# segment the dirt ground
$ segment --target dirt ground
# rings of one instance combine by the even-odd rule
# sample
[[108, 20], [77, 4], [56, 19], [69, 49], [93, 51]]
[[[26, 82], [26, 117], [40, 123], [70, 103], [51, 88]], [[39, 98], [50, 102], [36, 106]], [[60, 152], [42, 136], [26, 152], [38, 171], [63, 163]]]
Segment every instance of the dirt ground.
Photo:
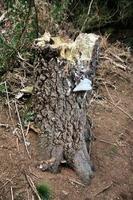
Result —
[[[15, 113], [14, 107], [12, 107], [12, 121], [9, 115], [9, 110], [7, 105], [5, 105], [6, 98], [1, 96], [0, 111], [0, 200], [30, 200], [34, 199], [33, 194], [26, 178], [26, 173], [34, 183], [47, 182], [53, 190], [53, 199], [58, 200], [64, 199], [69, 200], [133, 200], [133, 89], [132, 68], [133, 60], [126, 55], [120, 57], [126, 62], [116, 66], [112, 61], [105, 57], [109, 56], [108, 50], [111, 48], [108, 47], [100, 62], [101, 63], [96, 77], [94, 91], [91, 102], [89, 111], [89, 115], [92, 120], [92, 129], [95, 139], [92, 143], [91, 148], [91, 159], [93, 162], [95, 170], [93, 178], [90, 185], [86, 186], [82, 184], [78, 177], [76, 176], [75, 172], [67, 167], [62, 167], [60, 173], [56, 174], [52, 174], [48, 172], [42, 172], [37, 167], [37, 163], [42, 159], [41, 154], [45, 154], [45, 152], [40, 153], [38, 142], [39, 135], [30, 130], [25, 138], [30, 144], [28, 148], [32, 159], [29, 158], [25, 149], [23, 141], [19, 139], [19, 133], [20, 129], [18, 125], [19, 122]], [[115, 62], [120, 64], [118, 58], [114, 58]], [[119, 54], [123, 52], [119, 46], [118, 53]], [[18, 137], [15, 131], [16, 126], [18, 129]], [[8, 126], [2, 126], [2, 124], [7, 124]], [[122, 68], [122, 66], [126, 66], [126, 69]]]

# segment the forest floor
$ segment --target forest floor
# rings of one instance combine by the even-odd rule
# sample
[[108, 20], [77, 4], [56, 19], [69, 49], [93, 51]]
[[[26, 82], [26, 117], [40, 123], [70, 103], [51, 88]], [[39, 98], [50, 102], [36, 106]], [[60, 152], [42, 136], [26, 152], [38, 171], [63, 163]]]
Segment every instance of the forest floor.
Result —
[[[29, 158], [24, 146], [24, 142], [19, 137], [21, 131], [19, 125], [18, 116], [11, 102], [11, 118], [9, 114], [9, 108], [6, 103], [7, 99], [6, 96], [0, 98], [0, 179], [0, 200], [29, 200], [34, 199], [32, 190], [28, 182], [32, 181], [36, 184], [42, 182], [48, 183], [52, 189], [53, 193], [53, 199], [58, 200], [64, 199], [71, 200], [133, 200], [133, 83], [132, 72], [133, 59], [129, 53], [129, 49], [117, 41], [115, 44], [108, 44], [108, 48], [104, 46], [105, 50], [100, 59], [100, 64], [94, 84], [95, 85], [88, 113], [92, 121], [92, 129], [95, 139], [91, 145], [91, 159], [95, 168], [94, 176], [90, 185], [86, 186], [79, 179], [73, 170], [67, 167], [62, 167], [60, 173], [56, 174], [52, 174], [48, 172], [43, 172], [38, 169], [37, 165], [41, 158], [38, 142], [39, 140], [39, 135], [32, 130], [27, 130], [26, 140], [30, 144], [28, 147], [31, 158]], [[7, 79], [7, 85], [11, 80]], [[19, 104], [24, 104], [24, 102], [17, 102]], [[26, 129], [24, 127], [24, 133], [26, 133]]]

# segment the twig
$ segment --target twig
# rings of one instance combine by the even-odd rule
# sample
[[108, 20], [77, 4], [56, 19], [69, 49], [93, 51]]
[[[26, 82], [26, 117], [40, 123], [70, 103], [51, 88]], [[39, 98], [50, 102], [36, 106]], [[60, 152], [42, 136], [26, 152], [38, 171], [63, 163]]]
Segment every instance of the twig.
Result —
[[12, 186], [11, 187], [11, 200], [14, 200], [14, 198]]
[[35, 10], [35, 17], [36, 31], [36, 38], [38, 38], [39, 31], [39, 27], [38, 23], [39, 25], [38, 20], [38, 9], [37, 11], [35, 0], [32, 1], [33, 5], [33, 6]]
[[30, 121], [27, 126], [27, 131], [26, 129], [25, 137], [28, 135], [30, 127]]
[[83, 183], [79, 182], [74, 179], [69, 178], [69, 181], [72, 183], [78, 184], [79, 185], [85, 187], [85, 185]]
[[21, 134], [19, 134], [20, 130], [21, 129], [15, 128], [13, 131], [13, 135], [16, 135], [18, 139], [18, 141], [21, 141]]
[[109, 54], [110, 54], [119, 61], [123, 63], [125, 63], [125, 61], [123, 60], [117, 55], [110, 51], [109, 50]]
[[108, 94], [108, 95], [113, 103], [114, 103], [114, 101], [107, 87], [106, 83], [103, 83]]
[[7, 98], [7, 102], [9, 111], [9, 115], [12, 120], [11, 109], [10, 103], [9, 96], [7, 88], [7, 84], [6, 81], [4, 82], [5, 86], [6, 94]]
[[10, 102], [9, 95], [7, 87], [7, 84], [5, 80], [4, 84], [5, 82], [5, 87], [7, 99], [8, 108], [9, 112], [9, 114], [13, 127], [15, 128], [14, 122], [12, 117], [11, 110]]
[[10, 104], [9, 93], [7, 88], [7, 84], [5, 80], [4, 82], [0, 83], [5, 85], [6, 99], [8, 107], [9, 114], [13, 127], [15, 127], [14, 124], [11, 112], [11, 108]]
[[11, 126], [8, 124], [4, 124], [0, 123], [0, 127], [10, 128], [9, 127]]
[[32, 194], [31, 200], [35, 200], [34, 196]]
[[30, 176], [25, 173], [24, 173], [27, 181], [33, 192], [35, 194], [38, 199], [38, 200], [42, 200], [41, 199], [38, 193], [34, 183], [31, 178]]
[[114, 104], [115, 103], [108, 101], [113, 105], [115, 105], [113, 106], [117, 108], [122, 112], [133, 121], [133, 116], [132, 116], [122, 108], [118, 105]]
[[102, 57], [104, 56], [102, 56], [99, 58], [109, 60], [110, 62], [110, 63], [123, 70], [126, 71], [127, 67], [124, 63], [123, 65], [114, 61], [112, 60], [114, 59], [112, 59], [107, 56]]
[[40, 177], [39, 177], [32, 172], [30, 166], [29, 167], [29, 173], [35, 177], [37, 179], [42, 178]]
[[122, 108], [118, 105], [116, 104], [115, 103], [107, 87], [105, 83], [104, 84], [104, 85], [109, 97], [110, 97], [111, 101], [108, 101], [113, 105], [115, 105], [113, 106], [117, 108], [121, 111], [133, 121], [133, 116], [132, 116], [128, 113]]
[[92, 5], [92, 4], [94, 0], [90, 0], [92, 1], [90, 2], [87, 14], [87, 16], [82, 26], [81, 31], [82, 32], [86, 23], [88, 19], [88, 17], [90, 13]]
[[127, 66], [117, 63], [114, 61], [113, 60], [112, 64], [121, 69], [125, 71], [126, 71], [127, 67]]
[[113, 184], [113, 182], [110, 183], [110, 184], [105, 187], [100, 191], [93, 196], [95, 197], [100, 194], [104, 192], [110, 188]]
[[29, 192], [27, 188], [26, 190], [27, 194], [27, 199], [30, 200]]
[[5, 80], [4, 82], [0, 82], [0, 86], [1, 85], [5, 84]]
[[[5, 88], [6, 92], [5, 90], [6, 94], [6, 99], [8, 107], [10, 119], [11, 119], [12, 125], [14, 128], [15, 129], [14, 121], [13, 120], [11, 112], [11, 108], [10, 104], [9, 93], [7, 88], [7, 84], [5, 80], [4, 82], [1, 82], [0, 85], [5, 85]], [[9, 125], [8, 124], [8, 126], [9, 126]]]
[[16, 176], [16, 173], [13, 177], [12, 175], [12, 178], [8, 180], [0, 187], [0, 191], [10, 182], [14, 179], [13, 178], [17, 177]]
[[15, 105], [15, 107], [18, 119], [19, 122], [22, 135], [25, 148], [29, 158], [31, 159], [30, 152], [29, 154], [28, 148], [26, 142], [26, 140], [23, 128], [20, 116], [18, 109], [18, 107], [16, 101], [14, 101]]
[[98, 141], [108, 144], [112, 145], [117, 146], [117, 144], [113, 143], [110, 142], [99, 138], [95, 136], [94, 136]]
[[0, 17], [0, 23], [4, 20], [5, 16], [7, 13], [7, 11], [3, 13]]
[[29, 63], [23, 58], [19, 52], [18, 51], [18, 56], [17, 57], [26, 64], [33, 69], [34, 68], [33, 65], [32, 65]]

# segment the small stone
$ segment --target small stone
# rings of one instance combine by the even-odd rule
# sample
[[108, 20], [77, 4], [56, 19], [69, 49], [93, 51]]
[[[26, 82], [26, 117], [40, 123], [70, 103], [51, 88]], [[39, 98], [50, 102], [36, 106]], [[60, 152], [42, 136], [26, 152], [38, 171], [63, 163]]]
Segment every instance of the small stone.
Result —
[[62, 194], [66, 196], [68, 196], [69, 193], [67, 191], [63, 190], [62, 189]]
[[44, 164], [40, 164], [38, 167], [40, 170], [44, 172], [45, 171], [48, 169], [48, 165], [43, 163]]
[[30, 146], [30, 142], [27, 141], [24, 143], [28, 146]]

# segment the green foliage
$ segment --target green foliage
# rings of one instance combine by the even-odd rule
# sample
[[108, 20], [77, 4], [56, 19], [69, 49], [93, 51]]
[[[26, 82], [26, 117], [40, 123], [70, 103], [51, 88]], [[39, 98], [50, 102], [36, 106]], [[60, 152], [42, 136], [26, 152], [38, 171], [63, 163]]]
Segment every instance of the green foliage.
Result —
[[78, 2], [74, 0], [73, 2], [72, 9], [74, 6], [73, 13], [74, 11], [73, 20], [74, 24], [80, 28], [82, 27], [82, 25], [86, 19], [87, 17], [87, 22], [84, 29], [90, 29], [94, 27], [99, 27], [109, 24], [117, 22], [127, 23], [132, 19], [133, 11], [133, 1], [131, 0], [97, 0], [93, 1], [90, 11], [89, 16], [87, 15], [89, 6], [90, 5], [90, 1], [85, 1], [83, 2], [81, 1], [80, 0], [78, 4], [75, 4]]
[[[133, 14], [133, 0], [94, 0], [91, 6], [89, 16], [88, 13], [88, 9], [90, 5], [91, 0], [78, 1], [76, 0], [57, 0], [49, 1], [51, 3], [51, 13], [52, 17], [56, 23], [60, 24], [66, 22], [73, 22], [74, 26], [79, 29], [84, 31], [93, 29], [94, 28], [98, 28], [106, 25], [111, 23], [120, 22], [124, 24], [128, 24], [129, 23], [133, 24], [132, 18]], [[30, 48], [33, 41], [36, 36], [36, 27], [35, 12], [34, 8], [30, 5], [28, 0], [4, 0], [5, 5], [8, 12], [6, 15], [6, 22], [0, 22], [1, 29], [0, 42], [0, 75], [4, 73], [7, 69], [11, 69], [16, 65], [17, 57], [18, 51], [24, 59], [33, 59], [30, 53]]]
[[62, 21], [67, 19], [67, 13], [69, 6], [71, 2], [70, 0], [66, 0], [62, 1], [58, 0], [55, 0], [51, 5], [51, 13], [54, 20], [59, 23]]
[[50, 200], [52, 197], [52, 193], [51, 189], [49, 185], [45, 183], [43, 183], [38, 185], [37, 184], [36, 188], [41, 199], [44, 200]]
[[6, 94], [5, 93], [6, 91], [5, 84], [0, 84], [0, 95]]
[[[86, 21], [85, 25], [82, 30], [92, 29], [96, 27], [98, 28], [99, 27], [104, 26], [108, 24], [120, 22], [124, 24], [131, 23], [132, 23], [133, 9], [133, 1], [131, 0], [93, 0], [91, 7], [90, 6], [90, 4], [91, 0], [86, 0], [82, 1], [72, 0], [63, 1], [55, 0], [56, 1], [52, 1], [51, 5], [52, 9], [52, 15], [55, 21], [59, 22], [63, 22], [65, 20], [72, 21], [76, 28], [77, 28], [81, 29], [85, 21]], [[89, 6], [90, 10], [89, 15], [88, 14]]]
[[116, 156], [118, 153], [118, 149], [116, 145], [112, 145], [108, 150], [107, 148], [105, 155], [106, 155], [112, 158]]
[[7, 7], [8, 12], [6, 16], [7, 20], [6, 25], [4, 23], [0, 24], [3, 30], [2, 34], [0, 36], [0, 74], [4, 73], [7, 69], [12, 68], [13, 68], [17, 57], [17, 53], [19, 52], [24, 57], [28, 55], [29, 56], [27, 53], [25, 56], [25, 52], [29, 50], [34, 38], [36, 37], [35, 28], [35, 22], [34, 17], [35, 13], [32, 11], [31, 13], [31, 8], [29, 8], [29, 4], [28, 1], [21, 0], [17, 1], [9, 0], [5, 0], [5, 3]]
[[35, 113], [31, 111], [26, 111], [28, 112], [25, 111], [23, 118], [24, 124], [27, 125], [29, 123], [27, 122], [32, 122], [33, 121], [35, 117]]
[[118, 153], [118, 149], [116, 145], [113, 145], [111, 149], [112, 154], [117, 154]]

